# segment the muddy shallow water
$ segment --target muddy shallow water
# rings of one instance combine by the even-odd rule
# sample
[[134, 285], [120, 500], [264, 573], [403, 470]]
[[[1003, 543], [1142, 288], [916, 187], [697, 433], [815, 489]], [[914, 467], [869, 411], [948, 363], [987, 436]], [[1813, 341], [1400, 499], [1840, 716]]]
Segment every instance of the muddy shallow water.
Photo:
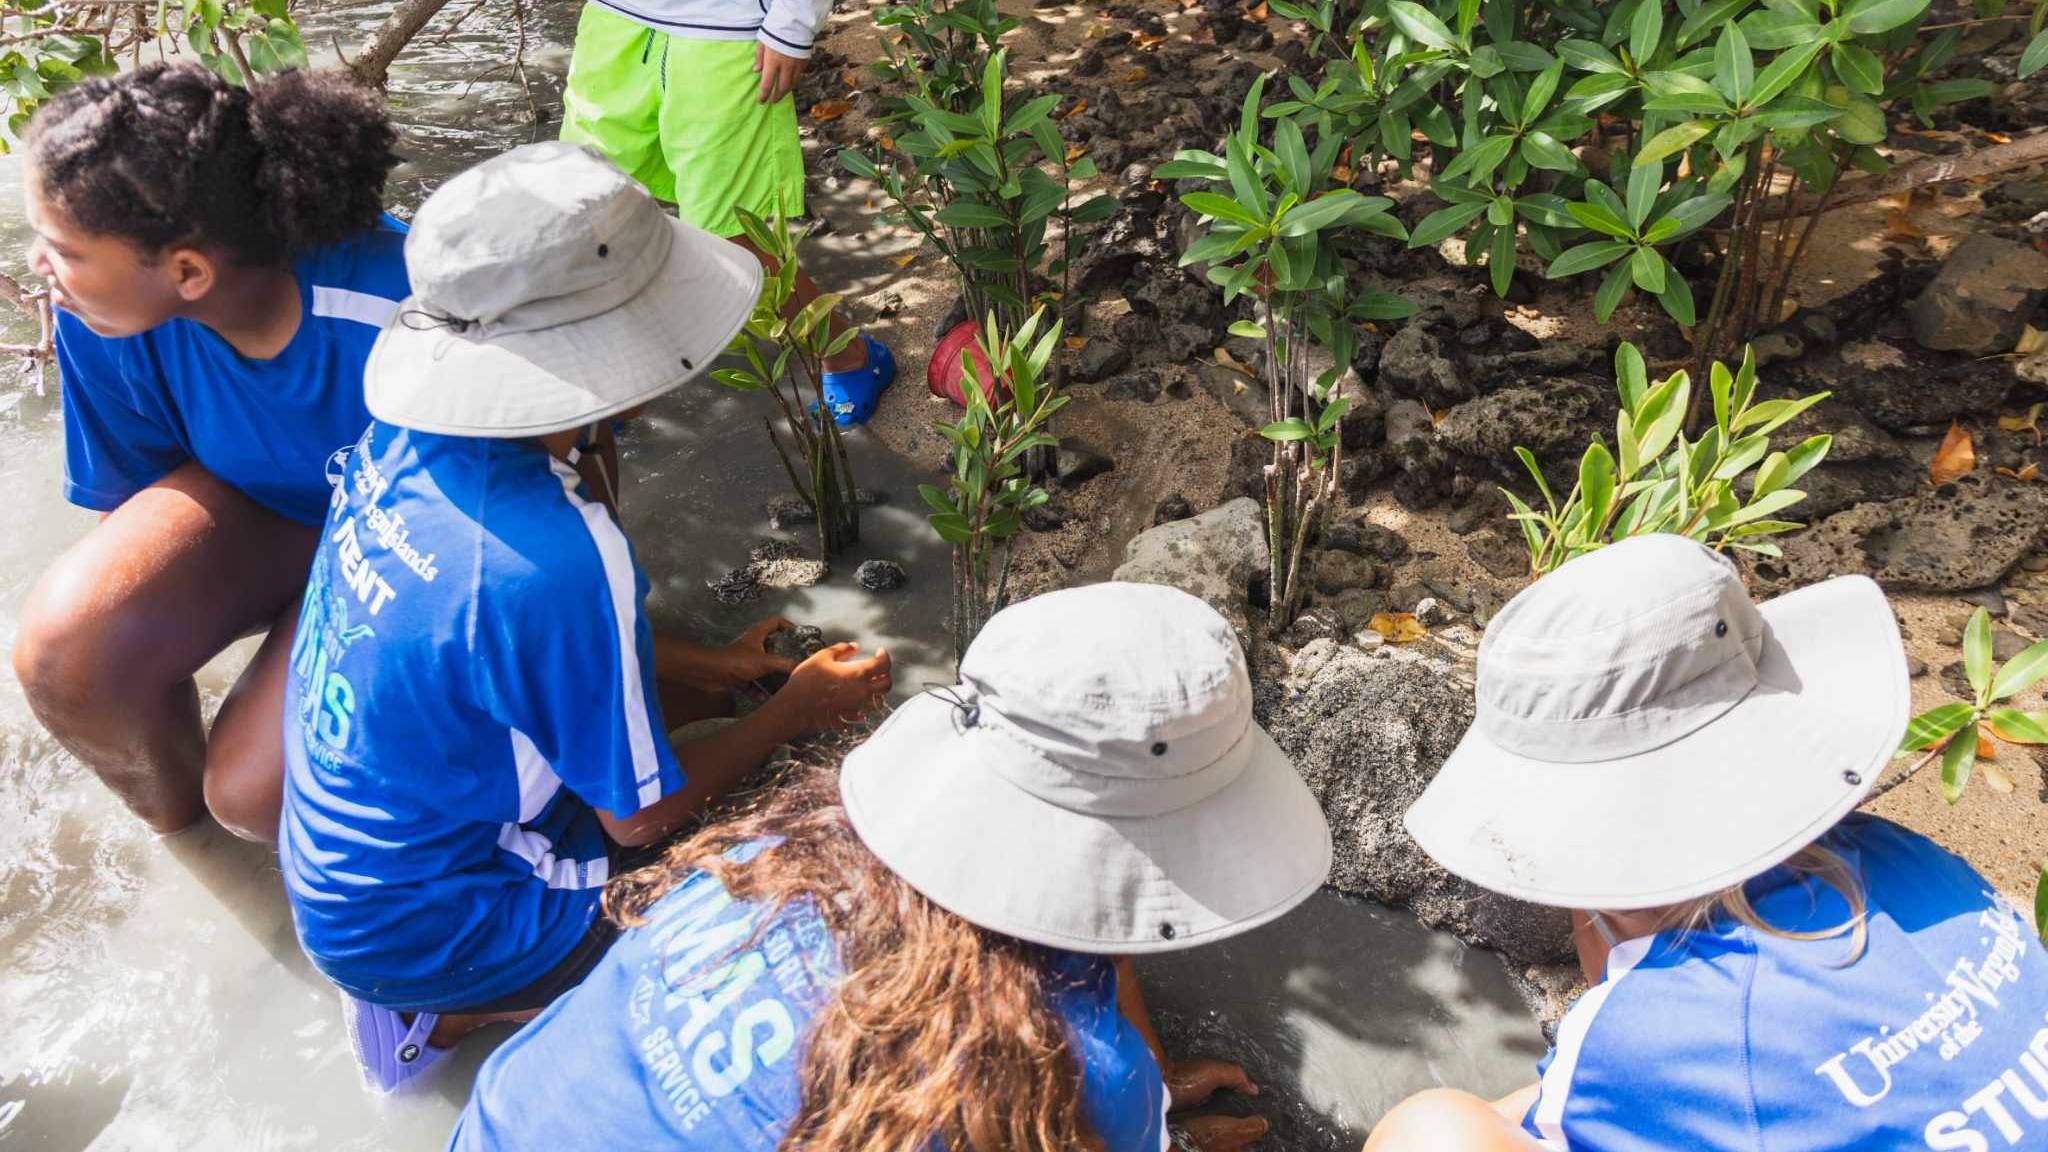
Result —
[[[468, 1041], [421, 1090], [379, 1101], [360, 1091], [333, 994], [297, 950], [272, 856], [207, 826], [164, 841], [151, 836], [35, 724], [10, 674], [0, 674], [0, 1146], [10, 1149], [438, 1149], [493, 1036]], [[1289, 919], [1231, 944], [1146, 965], [1163, 1031], [1191, 1053], [1241, 1056], [1268, 1091], [1253, 1106], [1276, 1120], [1274, 1148], [1352, 1148], [1391, 1099], [1438, 1082], [1504, 1092], [1529, 1078], [1541, 1043], [1493, 957], [1418, 927], [1407, 915], [1326, 893]], [[933, 461], [904, 461], [862, 434], [851, 439], [859, 483], [889, 497], [865, 516], [863, 543], [824, 584], [735, 606], [717, 604], [704, 587], [769, 535], [763, 504], [785, 486], [759, 423], [767, 404], [704, 384], [666, 398], [624, 440], [624, 520], [655, 586], [652, 610], [659, 624], [716, 637], [773, 611], [825, 626], [828, 635], [890, 646], [904, 691], [951, 679], [944, 610], [948, 557], [924, 524], [913, 486]], [[421, 35], [393, 73], [393, 105], [407, 136], [393, 200], [407, 210], [442, 176], [532, 136], [525, 93], [506, 71], [474, 77], [510, 57], [511, 16], [492, 5], [437, 42], [447, 18]], [[0, 648], [11, 647], [17, 609], [40, 566], [93, 523], [60, 499], [62, 436], [58, 398], [0, 381], [0, 484], [14, 494], [12, 530], [0, 535]], [[564, 3], [534, 13], [527, 62], [539, 106], [553, 108], [575, 9]], [[18, 166], [0, 163], [0, 266], [19, 274], [23, 244]], [[372, 4], [308, 16], [308, 43], [354, 42], [389, 6]], [[873, 595], [852, 584], [852, 567], [868, 555], [898, 560], [910, 573], [905, 590]], [[254, 645], [246, 641], [205, 670], [201, 686], [211, 708]], [[885, 280], [872, 253], [840, 269], [842, 284]], [[6, 315], [4, 340], [33, 339]]]

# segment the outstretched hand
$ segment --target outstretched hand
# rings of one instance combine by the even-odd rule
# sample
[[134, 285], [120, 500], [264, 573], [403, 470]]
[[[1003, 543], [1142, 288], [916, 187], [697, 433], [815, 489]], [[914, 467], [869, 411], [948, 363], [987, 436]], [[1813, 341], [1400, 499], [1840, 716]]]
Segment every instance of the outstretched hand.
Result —
[[860, 658], [858, 644], [840, 643], [826, 647], [796, 666], [784, 687], [775, 696], [781, 707], [788, 708], [795, 727], [804, 732], [835, 730], [855, 724], [879, 704], [892, 685], [891, 658], [886, 650], [878, 650], [873, 657]]
[[1242, 1067], [1224, 1060], [1204, 1059], [1175, 1059], [1167, 1061], [1163, 1074], [1169, 1094], [1171, 1110], [1177, 1111], [1202, 1106], [1218, 1091], [1227, 1089], [1256, 1097], [1259, 1090]]
[[806, 64], [806, 59], [785, 55], [757, 40], [756, 47], [756, 59], [752, 70], [761, 77], [757, 101], [764, 105], [773, 104], [794, 92]]
[[753, 625], [722, 650], [729, 682], [735, 686], [770, 676], [788, 674], [797, 667], [798, 661], [768, 653], [766, 646], [768, 638], [779, 631], [793, 627], [792, 623], [784, 617], [774, 616]]

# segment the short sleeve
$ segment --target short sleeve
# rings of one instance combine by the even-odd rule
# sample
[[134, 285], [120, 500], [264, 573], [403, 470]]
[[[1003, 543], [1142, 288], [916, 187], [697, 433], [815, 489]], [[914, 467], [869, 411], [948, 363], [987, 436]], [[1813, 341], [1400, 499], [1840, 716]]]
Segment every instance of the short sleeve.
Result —
[[483, 662], [491, 712], [525, 735], [567, 788], [588, 803], [622, 819], [681, 789], [686, 780], [668, 741], [654, 675], [652, 630], [643, 610], [645, 588], [625, 536], [602, 506], [559, 489], [491, 516], [478, 593], [478, 656]]
[[66, 441], [65, 498], [73, 504], [103, 512], [110, 511], [190, 458], [175, 429], [158, 413], [146, 412], [135, 400], [130, 382], [124, 378], [109, 341], [95, 334], [71, 314], [56, 312], [55, 347], [59, 368]]
[[1740, 937], [1694, 938], [1690, 948], [1719, 945], [1734, 953], [1712, 965], [1675, 963], [1677, 956], [1657, 955], [1659, 936], [1630, 940], [1613, 949], [1606, 979], [1583, 995], [1560, 1023], [1555, 1046], [1540, 1066], [1540, 1093], [1523, 1120], [1523, 1129], [1544, 1147], [1575, 1152], [1669, 1152], [1673, 1149], [1744, 1149], [1761, 1147], [1744, 1037], [1746, 989], [1755, 972], [1755, 954]]

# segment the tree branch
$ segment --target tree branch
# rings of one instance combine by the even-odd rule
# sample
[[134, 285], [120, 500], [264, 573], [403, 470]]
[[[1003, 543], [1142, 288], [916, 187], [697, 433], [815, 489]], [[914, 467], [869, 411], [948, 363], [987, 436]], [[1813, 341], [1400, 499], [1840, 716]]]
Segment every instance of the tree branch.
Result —
[[2048, 130], [2030, 136], [1952, 156], [1932, 156], [1900, 166], [1884, 175], [1840, 184], [1826, 199], [1808, 193], [1779, 195], [1762, 206], [1764, 219], [1816, 214], [1822, 207], [1837, 207], [1874, 200], [1928, 186], [1982, 177], [2048, 162]]
[[446, 6], [449, 0], [402, 0], [381, 25], [364, 40], [356, 59], [347, 66], [359, 83], [380, 88], [386, 84], [390, 65], [409, 42], [432, 18]]

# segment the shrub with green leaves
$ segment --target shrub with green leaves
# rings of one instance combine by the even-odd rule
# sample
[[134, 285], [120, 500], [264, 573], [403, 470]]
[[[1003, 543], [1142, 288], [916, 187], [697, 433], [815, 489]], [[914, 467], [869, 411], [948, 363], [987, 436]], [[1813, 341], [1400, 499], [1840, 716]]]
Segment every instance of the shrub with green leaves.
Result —
[[[2048, 743], [2048, 711], [2026, 712], [2004, 703], [2048, 675], [2048, 641], [2037, 642], [1995, 670], [1990, 615], [1981, 606], [1972, 614], [1963, 632], [1963, 662], [1973, 701], [1946, 703], [1919, 715], [1912, 722], [1899, 750], [1902, 755], [1922, 751], [1942, 757], [1941, 779], [1945, 798], [1952, 804], [1961, 799], [1977, 762], [1980, 739], [2032, 745]], [[2011, 791], [2010, 782], [2002, 790]]]
[[986, 368], [964, 349], [962, 355], [967, 407], [959, 422], [934, 425], [952, 445], [953, 472], [948, 488], [920, 484], [919, 492], [931, 510], [928, 521], [953, 550], [953, 625], [957, 662], [980, 629], [1006, 603], [1010, 542], [1021, 526], [1023, 512], [1048, 502], [1048, 492], [1030, 482], [1025, 463], [1026, 454], [1057, 443], [1046, 427], [1052, 416], [1068, 402], [1047, 370], [1061, 339], [1062, 325], [1056, 321], [1040, 332], [1046, 312], [1039, 308], [1013, 332], [1006, 332], [991, 314], [977, 340]]
[[[894, 147], [906, 163], [897, 165], [885, 148], [868, 155], [849, 149], [838, 154], [841, 167], [878, 184], [892, 207], [885, 219], [915, 230], [945, 256], [960, 276], [970, 317], [996, 314], [1006, 328], [1016, 328], [1039, 296], [1033, 282], [1041, 273], [1057, 278], [1064, 295], [1068, 269], [1082, 242], [1080, 227], [1113, 216], [1119, 202], [1111, 195], [1098, 195], [1078, 204], [1071, 203], [1074, 182], [1092, 180], [1098, 173], [1088, 156], [1070, 160], [1052, 113], [1062, 97], [1049, 93], [1013, 105], [1005, 94], [1008, 54], [994, 45], [994, 37], [1015, 23], [1002, 20], [992, 25], [975, 22], [972, 35], [954, 33], [962, 41], [987, 47], [976, 84], [962, 87], [956, 78], [963, 64], [955, 50], [929, 72], [907, 68], [893, 57], [883, 69], [893, 76], [909, 75], [918, 86], [881, 119], [895, 130]], [[884, 10], [884, 25], [916, 27], [923, 40], [944, 43], [904, 13], [924, 13], [929, 6]], [[1059, 251], [1049, 259], [1049, 224], [1060, 220]], [[929, 19], [956, 19], [950, 10]]]
[[[307, 66], [307, 56], [287, 0], [194, 0], [159, 4], [67, 2], [28, 4], [10, 1], [0, 5], [8, 42], [0, 51], [0, 87], [9, 135], [18, 138], [41, 101], [89, 76], [113, 73], [136, 50], [170, 38], [206, 66], [236, 85], [290, 68]], [[7, 151], [7, 142], [0, 138], [0, 152]]]
[[[1910, 775], [1938, 756], [1941, 761], [1941, 787], [1949, 805], [1960, 801], [1979, 762], [1980, 743], [1994, 747], [1999, 742], [2022, 745], [2048, 745], [2048, 711], [2023, 711], [2008, 702], [2048, 676], [2048, 641], [2037, 642], [1994, 669], [1992, 630], [1989, 611], [1979, 606], [1970, 617], [1963, 634], [1963, 664], [1973, 700], [1940, 705], [1914, 717], [1900, 746], [1899, 755], [1923, 753], [1902, 775]], [[2037, 932], [2048, 942], [2048, 867], [2044, 867], [2036, 884], [2035, 915]], [[2013, 784], [1994, 769], [1985, 772], [1998, 792], [2012, 792]]]
[[[1365, 197], [1332, 178], [1344, 137], [1320, 130], [1315, 116], [1274, 116], [1270, 142], [1261, 142], [1263, 77], [1247, 93], [1239, 125], [1225, 142], [1225, 155], [1185, 150], [1154, 172], [1155, 178], [1204, 182], [1210, 190], [1186, 192], [1180, 198], [1203, 222], [1203, 232], [1181, 257], [1181, 265], [1206, 264], [1208, 279], [1222, 287], [1226, 305], [1246, 296], [1260, 303], [1260, 318], [1232, 323], [1230, 334], [1262, 341], [1272, 420], [1261, 432], [1273, 443], [1273, 459], [1264, 474], [1270, 557], [1270, 620], [1276, 630], [1290, 624], [1302, 598], [1301, 557], [1321, 518], [1338, 499], [1339, 424], [1350, 400], [1334, 394], [1336, 381], [1353, 360], [1358, 323], [1404, 317], [1415, 307], [1401, 296], [1375, 291], [1354, 292], [1344, 261], [1346, 235], [1369, 233], [1401, 240], [1406, 234], [1384, 197]], [[1311, 347], [1328, 352], [1330, 366], [1318, 372], [1311, 370]]]
[[1655, 533], [1680, 534], [1719, 550], [1733, 549], [1775, 557], [1781, 551], [1765, 537], [1797, 529], [1801, 524], [1777, 518], [1806, 496], [1791, 485], [1826, 458], [1832, 437], [1817, 434], [1784, 451], [1772, 450], [1771, 435], [1829, 394], [1757, 401], [1753, 351], [1748, 351], [1736, 373], [1716, 361], [1710, 375], [1714, 422], [1696, 441], [1682, 433], [1692, 386], [1688, 372], [1679, 371], [1653, 386], [1647, 379], [1645, 362], [1636, 348], [1624, 342], [1615, 355], [1620, 404], [1613, 449], [1597, 437], [1580, 459], [1576, 482], [1560, 501], [1532, 452], [1519, 446], [1514, 450], [1533, 478], [1544, 507], [1537, 509], [1503, 488], [1529, 549], [1532, 574], [1543, 576], [1572, 558], [1624, 538]]
[[[1875, 150], [1893, 114], [1908, 109], [1926, 122], [1938, 106], [1990, 94], [1988, 81], [1944, 79], [1962, 30], [1920, 31], [1930, 0], [1629, 0], [1607, 5], [1565, 0], [1527, 7], [1509, 0], [1372, 0], [1361, 5], [1274, 0], [1273, 10], [1310, 23], [1325, 61], [1319, 83], [1293, 78], [1294, 100], [1267, 112], [1312, 115], [1350, 141], [1357, 166], [1389, 156], [1407, 168], [1418, 131], [1433, 153], [1433, 189], [1448, 205], [1417, 224], [1410, 243], [1424, 247], [1462, 234], [1468, 261], [1486, 257], [1496, 292], [1507, 293], [1517, 252], [1526, 246], [1555, 279], [1602, 270], [1595, 311], [1603, 323], [1632, 289], [1653, 295], [1678, 323], [1696, 327], [1697, 366], [1778, 318], [1789, 278], [1812, 232], [1808, 219], [1768, 211], [1782, 178], [1824, 197], [1849, 167], [1882, 173], [1887, 163]], [[1672, 251], [1716, 221], [1725, 226], [1708, 247], [1722, 260], [1717, 280], [1699, 293], [1671, 260]], [[2022, 63], [2023, 72], [2048, 64], [2048, 40], [2037, 37]], [[1979, 10], [1995, 16], [2005, 0], [1982, 0]]]
[[792, 225], [779, 209], [771, 223], [742, 208], [735, 211], [744, 233], [773, 264], [750, 318], [726, 351], [728, 356], [744, 360], [744, 368], [715, 368], [711, 374], [718, 383], [742, 392], [768, 392], [778, 406], [789, 442], [786, 446], [772, 418], [764, 418], [771, 442], [797, 494], [815, 515], [821, 558], [828, 558], [859, 538], [859, 506], [851, 466], [821, 385], [825, 362], [849, 345], [858, 333], [850, 328], [833, 337], [829, 318], [841, 297], [823, 293], [792, 316], [784, 316], [794, 299], [800, 246], [805, 230]]

